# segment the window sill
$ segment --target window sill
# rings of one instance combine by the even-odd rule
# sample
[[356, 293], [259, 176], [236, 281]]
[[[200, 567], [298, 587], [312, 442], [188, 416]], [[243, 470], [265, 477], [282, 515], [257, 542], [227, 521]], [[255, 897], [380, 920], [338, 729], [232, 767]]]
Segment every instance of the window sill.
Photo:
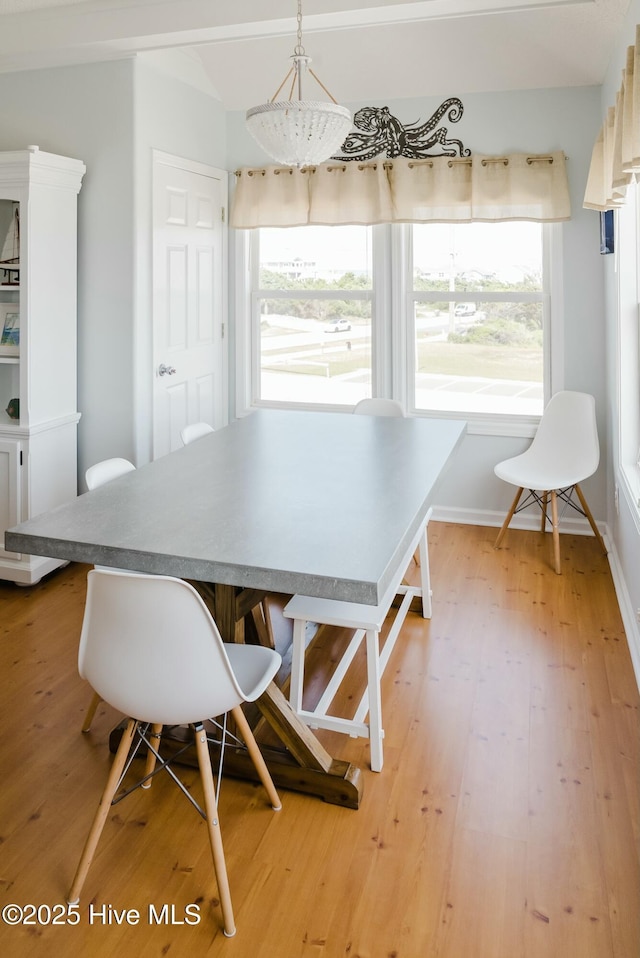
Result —
[[[533, 438], [539, 425], [540, 417], [496, 416], [490, 416], [454, 411], [430, 411], [421, 410], [410, 413], [418, 417], [463, 420], [467, 421], [467, 434], [503, 437], [526, 438]], [[348, 413], [352, 412], [352, 408], [343, 405], [294, 403], [280, 402], [273, 400], [259, 400], [252, 403], [252, 408], [260, 407], [294, 409], [305, 411], [343, 412]]]
[[414, 415], [431, 418], [465, 419], [467, 423], [467, 435], [480, 435], [522, 438], [533, 438], [537, 430], [541, 417], [507, 416], [493, 416], [474, 413], [439, 411], [429, 412], [421, 410], [414, 412]]

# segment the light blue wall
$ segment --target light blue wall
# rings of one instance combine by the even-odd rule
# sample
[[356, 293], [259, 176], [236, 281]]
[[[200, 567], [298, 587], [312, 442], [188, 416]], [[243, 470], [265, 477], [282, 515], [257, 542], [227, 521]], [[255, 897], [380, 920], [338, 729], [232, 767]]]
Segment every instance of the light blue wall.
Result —
[[109, 454], [131, 457], [133, 437], [130, 390], [133, 350], [133, 304], [131, 294], [133, 275], [133, 197], [132, 164], [134, 135], [131, 105], [132, 87], [132, 65], [129, 60], [88, 66], [68, 67], [0, 75], [0, 101], [3, 105], [0, 127], [0, 150], [22, 149], [34, 143], [44, 150], [81, 159], [87, 168], [78, 200], [78, 378], [80, 470], [98, 458], [100, 449], [113, 449]]
[[153, 376], [151, 360], [151, 151], [157, 149], [224, 169], [226, 165], [226, 128], [221, 104], [208, 93], [172, 77], [136, 57], [110, 62], [0, 75], [0, 100], [3, 104], [0, 128], [0, 150], [22, 149], [36, 143], [43, 150], [82, 159], [88, 168], [79, 197], [78, 318], [78, 402], [82, 416], [79, 426], [79, 476], [96, 460], [121, 455], [140, 464], [150, 458], [151, 440], [150, 408]]

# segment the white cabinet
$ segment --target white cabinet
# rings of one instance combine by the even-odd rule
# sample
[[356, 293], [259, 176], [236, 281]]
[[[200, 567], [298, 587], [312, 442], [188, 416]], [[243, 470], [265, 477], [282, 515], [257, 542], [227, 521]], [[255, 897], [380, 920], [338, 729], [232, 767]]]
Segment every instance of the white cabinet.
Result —
[[0, 153], [0, 578], [30, 585], [61, 564], [59, 559], [11, 554], [4, 549], [4, 531], [17, 523], [66, 502], [77, 495], [77, 329], [77, 197], [85, 170], [84, 163], [29, 147], [23, 151]]

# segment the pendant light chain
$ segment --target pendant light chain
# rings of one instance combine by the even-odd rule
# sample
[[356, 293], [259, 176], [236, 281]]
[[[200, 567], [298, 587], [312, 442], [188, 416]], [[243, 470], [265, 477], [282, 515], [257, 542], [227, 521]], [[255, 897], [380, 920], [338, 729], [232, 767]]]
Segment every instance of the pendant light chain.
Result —
[[297, 7], [297, 43], [294, 49], [294, 54], [300, 56], [305, 56], [305, 51], [302, 42], [302, 4], [301, 0], [298, 0]]

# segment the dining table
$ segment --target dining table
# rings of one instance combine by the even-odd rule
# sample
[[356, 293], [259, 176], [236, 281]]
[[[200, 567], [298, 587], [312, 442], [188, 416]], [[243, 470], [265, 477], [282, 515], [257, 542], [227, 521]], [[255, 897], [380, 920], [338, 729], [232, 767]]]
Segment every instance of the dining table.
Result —
[[[302, 594], [376, 606], [393, 582], [414, 545], [424, 536], [436, 492], [466, 432], [466, 421], [446, 418], [357, 416], [338, 412], [259, 408], [240, 419], [53, 510], [23, 522], [5, 533], [6, 550], [184, 579], [194, 582], [207, 602], [225, 642], [244, 642], [246, 616], [265, 596]], [[276, 743], [262, 747], [276, 785], [320, 796], [326, 801], [357, 809], [364, 789], [361, 768], [330, 756], [312, 730], [300, 721], [275, 680], [257, 702], [261, 720], [266, 722]], [[250, 763], [239, 753], [224, 760], [231, 774], [252, 776]]]

